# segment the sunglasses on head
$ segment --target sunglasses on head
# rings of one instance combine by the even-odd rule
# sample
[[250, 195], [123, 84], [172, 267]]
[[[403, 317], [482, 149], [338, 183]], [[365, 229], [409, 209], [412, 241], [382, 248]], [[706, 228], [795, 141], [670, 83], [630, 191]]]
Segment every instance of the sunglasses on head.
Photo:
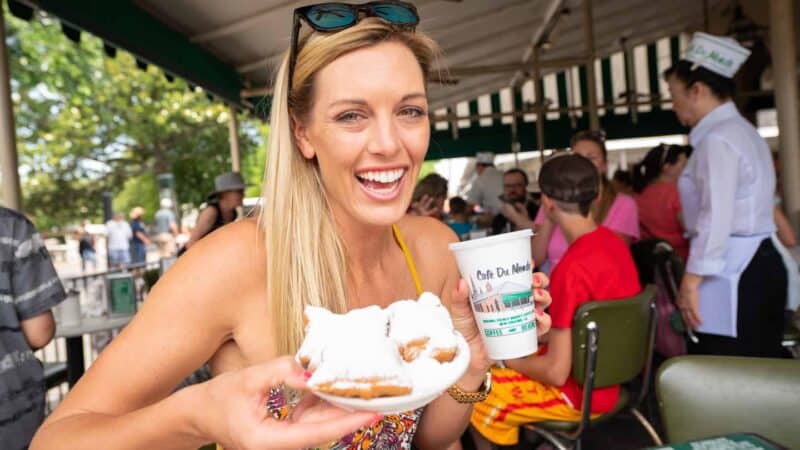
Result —
[[289, 71], [289, 87], [291, 91], [293, 75], [298, 51], [297, 49], [301, 19], [307, 23], [313, 29], [320, 32], [336, 32], [353, 26], [365, 17], [376, 17], [396, 26], [413, 30], [419, 22], [419, 17], [415, 6], [406, 2], [390, 0], [385, 0], [359, 4], [337, 3], [323, 3], [305, 6], [294, 10]]

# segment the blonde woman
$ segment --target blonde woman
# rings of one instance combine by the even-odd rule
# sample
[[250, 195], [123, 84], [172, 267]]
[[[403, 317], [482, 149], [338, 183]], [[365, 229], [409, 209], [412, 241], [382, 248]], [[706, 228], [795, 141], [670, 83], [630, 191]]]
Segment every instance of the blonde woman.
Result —
[[[341, 437], [335, 448], [409, 449], [412, 444], [421, 449], [443, 449], [458, 439], [466, 427], [472, 409], [446, 392], [423, 409], [388, 417], [346, 413], [323, 403], [310, 404], [311, 394], [296, 409], [287, 404], [279, 385], [289, 376], [272, 376], [276, 358], [295, 353], [303, 337], [303, 306], [312, 304], [340, 312], [369, 305], [385, 306], [397, 299], [416, 297], [422, 288], [437, 293], [450, 308], [455, 325], [468, 341], [472, 355], [468, 370], [454, 387], [463, 393], [481, 392], [489, 363], [468, 302], [466, 284], [461, 280], [447, 244], [458, 240], [445, 224], [429, 218], [405, 215], [430, 135], [425, 78], [436, 52], [435, 43], [412, 30], [418, 19], [413, 5], [393, 1], [363, 5], [325, 4], [296, 9], [293, 45], [280, 66], [274, 88], [269, 156], [264, 184], [264, 209], [259, 221], [245, 220], [228, 225], [199, 242], [175, 264], [153, 290], [141, 311], [88, 371], [38, 433], [32, 445], [33, 450], [68, 448], [190, 448], [214, 441], [226, 448], [299, 448]], [[171, 393], [180, 380], [208, 360], [216, 376], [207, 382]], [[323, 29], [319, 21], [329, 16], [353, 20], [334, 31], [313, 31], [303, 40], [296, 40], [300, 23]], [[547, 314], [537, 315], [541, 332], [550, 328]], [[535, 299], [543, 306], [550, 302], [546, 292]], [[294, 368], [294, 387], [303, 387]], [[372, 424], [342, 438], [362, 424]]]

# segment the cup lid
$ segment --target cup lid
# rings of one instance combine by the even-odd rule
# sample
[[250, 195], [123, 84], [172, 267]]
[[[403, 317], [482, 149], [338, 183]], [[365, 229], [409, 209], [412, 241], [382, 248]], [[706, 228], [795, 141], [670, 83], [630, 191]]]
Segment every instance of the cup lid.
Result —
[[449, 244], [448, 247], [451, 251], [457, 251], [495, 245], [502, 242], [524, 238], [529, 238], [533, 236], [533, 232], [530, 228], [518, 231], [491, 236], [477, 239]]

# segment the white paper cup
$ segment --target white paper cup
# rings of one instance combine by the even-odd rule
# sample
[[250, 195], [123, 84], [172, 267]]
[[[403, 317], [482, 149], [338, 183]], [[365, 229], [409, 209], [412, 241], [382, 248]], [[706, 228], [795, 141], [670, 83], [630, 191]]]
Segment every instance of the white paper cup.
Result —
[[469, 241], [449, 244], [449, 248], [454, 253], [462, 276], [469, 284], [470, 298], [475, 317], [490, 358], [496, 360], [512, 359], [527, 356], [536, 352], [538, 347], [532, 290], [531, 244], [532, 231], [528, 229]]

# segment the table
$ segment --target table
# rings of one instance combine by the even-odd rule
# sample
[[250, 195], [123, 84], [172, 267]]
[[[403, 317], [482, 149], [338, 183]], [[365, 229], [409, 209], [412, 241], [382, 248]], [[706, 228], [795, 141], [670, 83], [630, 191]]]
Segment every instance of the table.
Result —
[[67, 367], [67, 379], [70, 389], [78, 381], [85, 371], [83, 344], [83, 335], [103, 331], [113, 330], [121, 328], [128, 324], [134, 315], [125, 315], [127, 316], [110, 317], [83, 318], [80, 324], [75, 326], [64, 326], [57, 323], [55, 337], [66, 337]]
[[727, 435], [708, 438], [681, 443], [669, 444], [664, 446], [651, 448], [651, 450], [782, 450], [786, 448], [767, 439], [759, 435], [751, 433], [737, 433]]

